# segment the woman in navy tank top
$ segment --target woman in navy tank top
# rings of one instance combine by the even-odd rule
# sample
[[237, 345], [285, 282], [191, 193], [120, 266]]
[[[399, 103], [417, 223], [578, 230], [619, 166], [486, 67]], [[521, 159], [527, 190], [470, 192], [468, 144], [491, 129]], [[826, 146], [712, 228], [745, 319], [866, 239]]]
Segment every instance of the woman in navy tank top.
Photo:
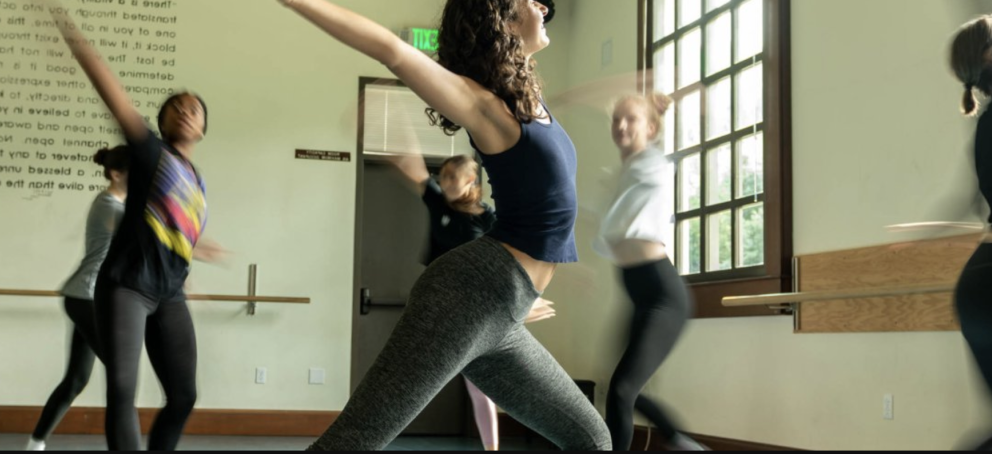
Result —
[[450, 135], [464, 127], [481, 157], [493, 189], [497, 222], [485, 236], [455, 249], [434, 261], [414, 286], [404, 314], [381, 353], [334, 424], [310, 448], [316, 450], [380, 450], [396, 437], [447, 382], [461, 372], [513, 418], [533, 429], [564, 450], [611, 450], [610, 434], [600, 415], [566, 372], [522, 324], [550, 281], [558, 264], [578, 261], [573, 233], [577, 210], [575, 179], [576, 153], [570, 138], [543, 104], [534, 55], [550, 44], [545, 24], [553, 5], [531, 0], [447, 0], [439, 32], [437, 61], [405, 43], [391, 31], [362, 16], [324, 0], [279, 0], [339, 41], [381, 62], [429, 105], [430, 120]]

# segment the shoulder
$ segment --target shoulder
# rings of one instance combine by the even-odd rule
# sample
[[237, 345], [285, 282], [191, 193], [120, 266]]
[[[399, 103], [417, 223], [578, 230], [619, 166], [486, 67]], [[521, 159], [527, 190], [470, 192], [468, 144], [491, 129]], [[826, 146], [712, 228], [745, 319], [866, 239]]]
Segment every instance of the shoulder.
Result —
[[93, 202], [93, 207], [106, 208], [115, 208], [120, 207], [122, 210], [124, 207], [124, 203], [106, 191], [104, 191], [97, 195]]
[[147, 169], [150, 170], [158, 165], [162, 155], [165, 151], [166, 145], [164, 141], [157, 136], [149, 129], [147, 133], [141, 140], [134, 140], [128, 139], [127, 143], [130, 154], [131, 162], [131, 171]]
[[141, 140], [128, 139], [127, 142], [128, 147], [134, 149], [146, 149], [155, 148], [161, 150], [165, 145], [162, 139], [157, 136], [150, 128]]

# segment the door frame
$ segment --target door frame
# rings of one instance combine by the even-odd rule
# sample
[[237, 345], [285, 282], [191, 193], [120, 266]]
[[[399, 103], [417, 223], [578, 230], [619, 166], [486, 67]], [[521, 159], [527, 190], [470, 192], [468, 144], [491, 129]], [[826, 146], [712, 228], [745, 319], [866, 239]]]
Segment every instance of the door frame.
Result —
[[[358, 318], [362, 317], [361, 309], [363, 243], [364, 193], [365, 166], [366, 160], [383, 162], [388, 158], [384, 156], [374, 155], [364, 156], [365, 109], [365, 97], [366, 87], [372, 85], [407, 87], [404, 83], [397, 79], [364, 76], [359, 78], [359, 92], [357, 110], [357, 143], [355, 156], [356, 174], [356, 183], [355, 192], [356, 196], [355, 213], [353, 270], [352, 315], [351, 324], [352, 328], [349, 367], [349, 395], [357, 386], [352, 377], [353, 359], [358, 353], [357, 334], [355, 328]], [[445, 158], [433, 157], [425, 157], [428, 168], [439, 167]]]
[[[352, 378], [354, 359], [358, 353], [359, 344], [357, 337], [358, 331], [354, 329], [361, 315], [363, 242], [364, 218], [364, 194], [365, 166], [367, 162], [385, 163], [389, 157], [378, 154], [365, 155], [364, 150], [365, 116], [365, 89], [370, 85], [406, 87], [404, 83], [398, 79], [378, 77], [364, 77], [359, 78], [359, 94], [357, 102], [357, 130], [355, 160], [356, 182], [355, 191], [356, 192], [353, 269], [352, 313], [351, 324], [352, 328], [349, 364], [349, 396], [359, 384]], [[463, 418], [465, 419], [463, 436], [472, 437], [478, 435], [474, 421], [474, 415], [471, 402], [466, 394], [466, 403]], [[429, 171], [439, 168], [447, 157], [437, 156], [425, 156], [425, 161]], [[471, 156], [478, 164], [478, 178], [482, 178], [482, 163], [477, 152]]]
[[353, 267], [353, 279], [351, 332], [351, 346], [349, 360], [349, 397], [358, 385], [353, 378], [354, 359], [358, 353], [358, 344], [357, 333], [355, 329], [358, 317], [362, 316], [360, 312], [361, 300], [363, 244], [364, 188], [364, 168], [365, 164], [364, 145], [365, 119], [365, 93], [367, 85], [388, 85], [393, 86], [402, 85], [400, 81], [393, 79], [366, 77], [359, 77], [359, 95], [357, 101], [357, 143], [355, 156], [356, 176], [356, 183], [355, 192], [356, 196], [355, 213]]

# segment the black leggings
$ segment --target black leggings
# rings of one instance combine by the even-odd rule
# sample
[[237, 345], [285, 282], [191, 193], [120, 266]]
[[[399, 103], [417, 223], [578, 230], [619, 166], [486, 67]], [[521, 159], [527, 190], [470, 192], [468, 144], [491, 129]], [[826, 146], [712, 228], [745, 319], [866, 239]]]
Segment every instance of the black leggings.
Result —
[[[980, 246], [967, 264], [959, 279], [955, 293], [955, 301], [962, 332], [971, 350], [988, 388], [992, 391], [992, 283], [992, 244], [985, 243]], [[983, 450], [992, 450], [992, 437], [978, 449]]]
[[139, 364], [144, 341], [151, 363], [165, 393], [166, 405], [156, 417], [149, 438], [148, 449], [156, 451], [175, 450], [187, 420], [196, 401], [196, 380], [197, 352], [193, 323], [185, 301], [171, 301], [153, 300], [137, 292], [121, 287], [107, 287], [98, 285], [96, 304], [98, 325], [105, 348], [105, 362], [107, 369], [107, 402], [106, 431], [109, 450], [140, 450], [140, 430], [135, 401]]
[[627, 348], [612, 377], [607, 398], [606, 421], [611, 433], [614, 450], [629, 451], [633, 435], [633, 413], [635, 409], [644, 415], [658, 428], [663, 439], [669, 441], [676, 436], [677, 430], [660, 405], [640, 393], [647, 382], [673, 349], [689, 317], [694, 306], [687, 288], [678, 272], [667, 258], [661, 261], [622, 270], [622, 278], [627, 292], [635, 306]]
[[53, 392], [46, 404], [33, 434], [34, 440], [45, 440], [50, 436], [73, 402], [84, 389], [88, 383], [99, 348], [93, 301], [66, 297], [64, 301], [65, 311], [74, 325], [70, 349], [68, 366], [62, 381]]

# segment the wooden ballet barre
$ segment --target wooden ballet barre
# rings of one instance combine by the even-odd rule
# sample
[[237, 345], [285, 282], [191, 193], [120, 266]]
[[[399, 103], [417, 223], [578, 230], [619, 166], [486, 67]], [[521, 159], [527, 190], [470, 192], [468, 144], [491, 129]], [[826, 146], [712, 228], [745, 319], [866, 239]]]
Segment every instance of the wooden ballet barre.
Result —
[[912, 295], [950, 293], [954, 291], [955, 283], [946, 283], [944, 284], [933, 284], [863, 289], [820, 291], [743, 296], [725, 297], [722, 301], [723, 306], [728, 307], [769, 306], [817, 301], [858, 299]]
[[214, 295], [188, 295], [186, 299], [194, 301], [217, 301], [238, 302], [261, 303], [307, 304], [311, 303], [310, 298], [299, 297], [281, 297], [259, 296]]
[[[208, 295], [192, 294], [187, 296], [187, 300], [192, 301], [213, 301], [236, 302], [276, 303], [297, 304], [310, 304], [310, 298], [285, 297], [255, 296], [239, 295]], [[10, 289], [0, 289], [0, 296], [41, 297], [60, 297], [64, 296], [60, 292], [52, 291], [18, 290]]]
[[24, 290], [4, 289], [0, 289], [0, 296], [11, 296], [34, 297], [60, 297], [64, 296], [61, 293], [53, 291], [44, 291]]
[[[253, 264], [249, 266], [249, 276], [248, 295], [217, 295], [195, 294], [187, 295], [187, 301], [214, 301], [247, 303], [247, 315], [254, 317], [258, 303], [305, 304], [310, 304], [312, 299], [305, 297], [286, 297], [260, 296], [256, 295], [257, 265]], [[12, 289], [0, 289], [0, 296], [39, 297], [62, 297], [61, 292], [53, 291], [20, 290]]]

